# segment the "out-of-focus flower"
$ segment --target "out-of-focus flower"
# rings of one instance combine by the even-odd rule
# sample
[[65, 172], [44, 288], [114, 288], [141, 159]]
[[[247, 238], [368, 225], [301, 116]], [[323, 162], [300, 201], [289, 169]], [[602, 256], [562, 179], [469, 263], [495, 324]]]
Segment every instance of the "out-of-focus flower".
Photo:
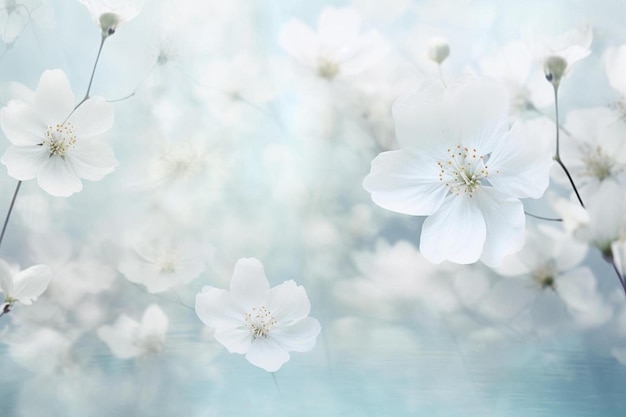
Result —
[[548, 186], [552, 158], [545, 142], [533, 135], [526, 135], [524, 124], [517, 124], [509, 132], [507, 122], [508, 100], [500, 84], [490, 79], [473, 79], [464, 83], [445, 88], [438, 83], [428, 85], [418, 91], [401, 97], [394, 104], [393, 113], [400, 150], [380, 153], [372, 162], [371, 171], [362, 184], [372, 195], [372, 200], [381, 207], [404, 214], [430, 216], [423, 224], [420, 243], [420, 249], [425, 258], [436, 264], [445, 260], [465, 264], [481, 260], [488, 265], [496, 267], [504, 256], [521, 248], [524, 240], [525, 215], [520, 198], [539, 198]]
[[89, 11], [96, 22], [102, 28], [102, 36], [105, 38], [115, 33], [118, 26], [135, 18], [141, 11], [145, 0], [79, 0]]
[[155, 354], [162, 351], [165, 341], [165, 337], [169, 323], [168, 317], [158, 305], [153, 304], [146, 309], [142, 317], [141, 323], [129, 317], [124, 314], [120, 315], [114, 325], [110, 326], [109, 325], [101, 326], [97, 331], [98, 337], [105, 342], [115, 356], [121, 359], [127, 359], [148, 354]]
[[387, 52], [387, 47], [382, 38], [377, 31], [372, 30], [364, 34], [360, 33], [360, 16], [356, 10], [347, 8], [338, 9], [329, 7], [323, 9], [318, 20], [318, 33], [314, 32], [310, 27], [298, 20], [294, 19], [285, 24], [279, 36], [279, 44], [301, 64], [316, 73], [319, 77], [331, 80], [337, 77], [348, 77], [357, 75], [382, 58]]
[[317, 320], [309, 317], [310, 303], [304, 288], [291, 280], [270, 289], [262, 264], [255, 258], [242, 258], [236, 264], [230, 284], [230, 292], [207, 285], [196, 297], [195, 309], [198, 316], [206, 325], [214, 328], [216, 340], [226, 347], [231, 353], [245, 354], [249, 362], [269, 372], [277, 371], [290, 358], [289, 351], [305, 352], [314, 349], [317, 336], [321, 329]]
[[65, 73], [60, 70], [47, 70], [42, 75], [32, 103], [12, 99], [0, 113], [0, 118], [2, 129], [12, 144], [2, 156], [0, 160], [6, 166], [10, 176], [21, 181], [37, 178], [39, 186], [53, 196], [68, 196], [83, 189], [81, 179], [96, 181], [101, 179], [113, 170], [117, 162], [110, 147], [99, 139], [99, 136], [109, 130], [113, 123], [113, 107], [101, 97], [92, 97], [75, 109], [74, 96]]
[[145, 285], [148, 292], [153, 293], [160, 293], [178, 285], [186, 284], [198, 277], [205, 268], [204, 262], [197, 252], [197, 245], [193, 244], [181, 245], [170, 239], [162, 239], [153, 241], [139, 240], [135, 243], [133, 252], [120, 262], [118, 269], [129, 281]]
[[430, 40], [428, 47], [427, 54], [430, 59], [437, 64], [441, 65], [445, 59], [449, 56], [450, 48], [446, 39], [438, 37], [435, 37]]
[[541, 37], [529, 29], [523, 31], [523, 36], [531, 53], [534, 58], [542, 67], [547, 80], [557, 89], [560, 84], [562, 77], [571, 71], [573, 65], [590, 54], [590, 48], [593, 38], [593, 33], [590, 26], [578, 27], [551, 37]]
[[605, 50], [603, 58], [605, 67], [605, 70], [611, 86], [623, 94], [626, 94], [626, 44], [618, 47], [610, 47]]
[[16, 302], [29, 305], [39, 297], [47, 289], [52, 277], [52, 271], [47, 265], [36, 265], [18, 272], [14, 271], [4, 260], [0, 259], [0, 289], [5, 298], [4, 303], [10, 307]]
[[42, 6], [41, 0], [0, 0], [0, 37], [5, 43], [10, 44], [15, 40], [28, 24], [33, 17], [34, 12]]

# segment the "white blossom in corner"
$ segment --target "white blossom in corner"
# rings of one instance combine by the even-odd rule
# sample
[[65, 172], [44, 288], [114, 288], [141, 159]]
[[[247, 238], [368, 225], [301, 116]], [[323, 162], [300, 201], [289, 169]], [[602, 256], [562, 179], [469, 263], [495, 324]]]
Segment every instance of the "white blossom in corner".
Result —
[[97, 181], [112, 171], [118, 163], [110, 147], [101, 140], [100, 136], [111, 128], [113, 121], [113, 107], [103, 97], [93, 97], [85, 101], [77, 108], [69, 82], [64, 72], [60, 70], [47, 70], [42, 74], [32, 102], [12, 100], [0, 111], [0, 121], [2, 129], [12, 144], [2, 156], [0, 160], [6, 167], [10, 176], [21, 181], [35, 179], [43, 190], [54, 196], [68, 196], [83, 189], [82, 179]]
[[310, 303], [304, 288], [290, 280], [270, 289], [262, 263], [255, 258], [242, 258], [236, 263], [230, 284], [230, 292], [207, 285], [196, 297], [195, 311], [204, 324], [214, 329], [214, 336], [229, 352], [243, 354], [249, 362], [269, 372], [277, 371], [282, 365], [290, 359], [289, 351], [305, 352], [314, 349], [317, 336], [321, 329], [318, 320], [309, 317]]
[[160, 353], [164, 346], [165, 338], [169, 323], [168, 317], [158, 305], [152, 304], [145, 310], [140, 323], [124, 314], [119, 316], [115, 324], [102, 326], [97, 331], [98, 336], [109, 348], [115, 356], [121, 359], [128, 359], [141, 356]]
[[133, 19], [140, 13], [143, 7], [144, 0], [78, 0], [88, 9], [96, 23], [101, 27], [103, 39], [114, 33], [120, 25]]
[[0, 290], [4, 295], [4, 307], [10, 309], [14, 303], [18, 302], [22, 304], [29, 305], [34, 301], [47, 289], [52, 277], [52, 271], [47, 265], [35, 265], [21, 271], [14, 271], [5, 260], [0, 259]]
[[504, 256], [520, 249], [524, 241], [525, 214], [520, 198], [540, 198], [548, 185], [552, 158], [548, 145], [540, 138], [528, 133], [526, 125], [519, 123], [508, 129], [508, 100], [502, 86], [493, 79], [472, 79], [463, 83], [444, 88], [440, 83], [430, 83], [420, 90], [400, 97], [393, 106], [393, 115], [400, 149], [379, 154], [372, 162], [370, 172], [363, 181], [364, 188], [371, 193], [372, 200], [385, 209], [411, 215], [428, 216], [423, 225], [420, 242], [420, 250], [426, 259], [435, 264], [447, 260], [462, 264], [474, 263], [480, 259], [489, 266], [497, 266]]

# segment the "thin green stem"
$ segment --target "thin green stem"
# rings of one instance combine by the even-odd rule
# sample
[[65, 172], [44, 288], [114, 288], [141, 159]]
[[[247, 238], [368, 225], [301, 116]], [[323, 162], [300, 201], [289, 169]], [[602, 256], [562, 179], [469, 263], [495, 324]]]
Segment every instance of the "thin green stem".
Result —
[[560, 218], [550, 218], [537, 215], [524, 211], [524, 213], [528, 216], [538, 219], [548, 221], [561, 222], [564, 220]]
[[565, 173], [570, 183], [581, 206], [585, 209], [585, 206], [580, 195], [576, 186], [568, 170], [565, 165], [562, 161], [560, 157], [560, 134], [559, 117], [558, 94], [558, 86], [554, 86], [555, 112], [556, 136], [556, 151], [554, 159], [561, 167]]
[[15, 204], [16, 199], [20, 189], [22, 182], [23, 181], [18, 181], [17, 185], [15, 190], [10, 204], [9, 209], [5, 218], [1, 233], [0, 234], [0, 246], [1, 246], [8, 224], [11, 215]]

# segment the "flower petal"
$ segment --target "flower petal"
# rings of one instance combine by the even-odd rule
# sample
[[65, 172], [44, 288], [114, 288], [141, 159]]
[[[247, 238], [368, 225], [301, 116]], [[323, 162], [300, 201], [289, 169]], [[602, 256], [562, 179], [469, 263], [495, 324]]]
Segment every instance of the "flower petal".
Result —
[[114, 119], [114, 107], [102, 97], [93, 97], [81, 104], [72, 114], [69, 120], [74, 126], [74, 131], [77, 137], [81, 139], [86, 139], [103, 133], [107, 131], [112, 127]]
[[456, 263], [465, 264], [476, 262], [480, 257], [486, 237], [486, 228], [483, 216], [477, 204], [470, 196], [451, 194], [446, 198], [438, 211], [426, 219], [423, 225], [420, 241], [420, 250], [425, 258], [434, 263], [439, 263], [445, 260], [449, 260]]
[[242, 325], [242, 326], [234, 328], [221, 328], [215, 329], [214, 335], [215, 339], [227, 349], [231, 353], [246, 354], [249, 350], [254, 339], [251, 331]]
[[538, 198], [542, 196], [549, 183], [549, 176], [553, 161], [551, 152], [548, 148], [549, 138], [543, 135], [546, 131], [541, 127], [545, 120], [540, 120], [523, 123], [518, 123], [514, 125], [506, 138], [500, 141], [494, 149], [488, 162], [489, 170], [489, 180], [492, 185], [501, 192], [509, 196], [517, 198]]
[[241, 258], [236, 263], [230, 283], [230, 288], [232, 296], [238, 301], [247, 312], [252, 307], [263, 306], [266, 301], [269, 288], [269, 283], [265, 275], [263, 266], [260, 261], [254, 258]]
[[246, 359], [251, 363], [269, 372], [274, 372], [280, 369], [281, 366], [290, 359], [290, 354], [286, 351], [273, 340], [270, 338], [256, 338], [252, 343], [249, 350], [246, 355]]
[[295, 285], [297, 284], [292, 280], [289, 280], [269, 290], [269, 292], [266, 306], [273, 316], [281, 326], [287, 326], [294, 322], [307, 317], [310, 311], [310, 302], [304, 287]]
[[35, 93], [34, 101], [34, 105], [37, 112], [48, 126], [53, 126], [64, 122], [72, 112], [74, 108], [74, 97], [68, 80], [63, 70], [46, 70], [42, 75]]
[[315, 346], [317, 337], [321, 331], [321, 327], [318, 321], [313, 318], [307, 317], [287, 327], [282, 326], [274, 328], [270, 333], [269, 337], [274, 340], [287, 351], [307, 352], [312, 350]]
[[13, 275], [9, 266], [6, 261], [0, 258], [0, 289], [5, 295], [5, 297], [12, 297], [14, 293], [14, 288]]
[[29, 305], [46, 290], [52, 278], [52, 269], [45, 265], [36, 265], [19, 272], [14, 278], [15, 288], [13, 297], [24, 304]]
[[297, 60], [301, 63], [307, 66], [314, 67], [317, 63], [317, 58], [316, 54], [318, 49], [318, 41], [315, 34], [310, 27], [295, 19], [292, 19], [284, 25], [279, 36], [279, 45]]
[[438, 210], [449, 190], [438, 180], [439, 168], [436, 161], [411, 150], [399, 150], [380, 153], [371, 163], [371, 171], [365, 178], [363, 182], [364, 189], [372, 194], [371, 198], [379, 206], [395, 212], [413, 215], [429, 215]]
[[195, 304], [195, 309], [196, 313], [200, 319], [205, 325], [218, 329], [223, 327], [234, 328], [243, 324], [246, 311], [234, 301], [232, 295], [226, 290], [216, 288], [209, 286], [202, 288], [202, 292], [196, 295]]
[[0, 160], [7, 168], [8, 175], [20, 181], [29, 180], [36, 178], [38, 171], [50, 158], [50, 154], [46, 147], [40, 146], [11, 146], [5, 151]]
[[38, 172], [37, 178], [39, 186], [45, 191], [54, 196], [65, 197], [82, 190], [82, 182], [75, 174], [67, 163], [60, 156], [52, 156], [47, 159]]
[[21, 101], [15, 100], [11, 100], [0, 112], [0, 121], [2, 129], [13, 145], [37, 145], [41, 143], [48, 126], [41, 119], [34, 109], [30, 106]]
[[140, 329], [140, 323], [123, 314], [121, 314], [113, 326], [107, 325], [99, 327], [97, 331], [98, 336], [109, 348], [115, 356], [121, 359], [127, 359], [141, 355], [141, 348], [133, 342]]
[[144, 335], [164, 335], [167, 331], [169, 323], [168, 317], [158, 305], [152, 304], [147, 308], [142, 317], [141, 328], [141, 333]]
[[89, 180], [96, 181], [101, 179], [106, 175], [114, 170], [118, 163], [113, 154], [112, 150], [107, 144], [94, 140], [78, 141], [75, 146], [66, 156], [66, 162], [70, 165], [77, 176]]
[[491, 187], [485, 187], [475, 193], [474, 197], [483, 215], [486, 227], [486, 237], [482, 255], [480, 259], [489, 266], [494, 267], [499, 266], [505, 255], [515, 252], [522, 248], [524, 241], [524, 235], [525, 217], [523, 205], [518, 199], [507, 197]]

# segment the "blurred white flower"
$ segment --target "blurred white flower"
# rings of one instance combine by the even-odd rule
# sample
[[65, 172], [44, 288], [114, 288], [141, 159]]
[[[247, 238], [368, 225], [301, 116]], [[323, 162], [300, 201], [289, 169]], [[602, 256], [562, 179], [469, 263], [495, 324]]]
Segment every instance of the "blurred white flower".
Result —
[[605, 70], [611, 86], [623, 94], [626, 94], [626, 44], [618, 47], [610, 47], [605, 50], [603, 58], [605, 67]]
[[79, 0], [89, 11], [95, 21], [102, 29], [102, 36], [105, 38], [115, 33], [118, 26], [135, 18], [141, 11], [145, 0]]
[[142, 240], [135, 241], [132, 253], [128, 254], [118, 265], [118, 269], [129, 281], [145, 285], [148, 292], [153, 293], [159, 293], [167, 290], [177, 285], [183, 285], [195, 280], [205, 269], [204, 263], [198, 252], [198, 244], [179, 244], [170, 239], [152, 240]]
[[563, 76], [567, 75], [571, 70], [573, 65], [590, 54], [590, 48], [593, 38], [592, 28], [589, 25], [584, 27], [574, 28], [554, 36], [540, 36], [537, 32], [530, 28], [523, 31], [522, 36], [525, 40], [531, 54], [536, 62], [542, 66], [546, 79], [556, 87], [558, 87]]
[[47, 288], [52, 278], [52, 271], [47, 265], [35, 265], [21, 271], [14, 271], [4, 260], [0, 259], [0, 289], [5, 298], [4, 303], [10, 307], [16, 302], [28, 305], [32, 304]]
[[114, 325], [109, 325], [101, 326], [97, 331], [98, 337], [105, 342], [114, 355], [121, 359], [127, 359], [150, 354], [156, 354], [161, 352], [165, 342], [165, 338], [169, 323], [168, 317], [158, 305], [152, 304], [145, 310], [140, 323], [124, 314], [120, 315]]
[[293, 19], [284, 25], [279, 36], [279, 44], [302, 65], [315, 73], [320, 77], [331, 80], [337, 77], [349, 77], [357, 75], [382, 59], [387, 52], [387, 47], [383, 39], [375, 29], [364, 34], [360, 33], [361, 20], [357, 11], [349, 8], [338, 8], [326, 7], [321, 12], [318, 19], [317, 33], [301, 21]]
[[317, 336], [321, 330], [318, 320], [309, 317], [310, 303], [304, 288], [290, 280], [270, 289], [262, 264], [255, 258], [242, 258], [236, 263], [230, 284], [230, 292], [210, 286], [204, 287], [201, 293], [197, 294], [195, 307], [198, 317], [208, 326], [214, 328], [216, 340], [233, 353], [245, 354], [249, 362], [269, 372], [277, 371], [290, 358], [289, 351], [305, 352], [314, 349]]
[[43, 6], [41, 0], [0, 0], [0, 37], [5, 43], [9, 44], [13, 42], [26, 27], [32, 19], [35, 11]]
[[448, 43], [445, 38], [437, 37], [433, 37], [430, 41], [428, 45], [427, 54], [430, 60], [434, 62], [440, 66], [444, 61], [450, 54], [450, 48]]
[[32, 103], [12, 99], [0, 113], [0, 118], [2, 129], [12, 144], [1, 157], [0, 161], [7, 166], [9, 176], [21, 181], [37, 178], [39, 186], [53, 196], [68, 196], [82, 189], [81, 179], [99, 180], [112, 171], [117, 163], [109, 146], [99, 140], [98, 136], [110, 129], [113, 123], [113, 107], [101, 97], [90, 98], [75, 109], [74, 96], [65, 73], [60, 70], [47, 70], [42, 75]]
[[446, 260], [464, 264], [473, 263], [480, 259], [489, 266], [497, 266], [504, 256], [521, 248], [524, 240], [525, 214], [520, 198], [539, 198], [548, 186], [552, 158], [546, 143], [536, 136], [527, 134], [527, 126], [519, 123], [509, 131], [507, 122], [508, 100], [501, 85], [492, 79], [473, 79], [464, 83], [445, 88], [439, 83], [429, 84], [418, 91], [400, 97], [393, 106], [393, 113], [400, 150], [380, 153], [372, 162], [371, 171], [363, 182], [364, 188], [372, 194], [372, 200], [381, 207], [404, 214], [429, 216], [423, 224], [420, 242], [420, 249], [425, 258], [436, 264]]

